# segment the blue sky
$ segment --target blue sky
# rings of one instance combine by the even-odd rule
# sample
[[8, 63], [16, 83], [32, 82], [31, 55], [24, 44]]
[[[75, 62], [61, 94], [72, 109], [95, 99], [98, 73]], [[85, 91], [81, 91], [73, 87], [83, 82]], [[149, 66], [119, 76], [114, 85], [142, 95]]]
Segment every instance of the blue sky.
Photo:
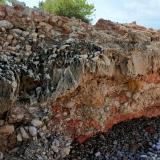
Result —
[[[135, 21], [139, 24], [143, 25], [147, 27], [156, 28], [160, 28], [160, 0], [88, 0], [88, 2], [94, 3], [96, 10], [94, 18], [94, 23], [100, 18], [108, 19], [113, 21], [116, 22], [125, 23]], [[20, 0], [23, 1], [29, 6], [34, 7], [32, 6], [37, 6], [40, 0]]]

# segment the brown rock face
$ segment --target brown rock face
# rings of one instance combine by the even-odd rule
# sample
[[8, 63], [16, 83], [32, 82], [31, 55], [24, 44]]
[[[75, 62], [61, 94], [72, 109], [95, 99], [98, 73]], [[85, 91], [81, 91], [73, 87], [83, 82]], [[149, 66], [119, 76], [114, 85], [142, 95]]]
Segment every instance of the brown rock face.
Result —
[[[143, 116], [151, 117], [160, 115], [160, 40], [159, 42], [160, 32], [153, 30], [144, 28], [135, 24], [116, 24], [112, 22], [103, 20], [99, 20], [95, 26], [88, 25], [78, 20], [71, 19], [47, 15], [37, 10], [21, 7], [0, 6], [0, 104], [0, 119], [7, 119], [7, 123], [11, 123], [15, 124], [15, 130], [18, 135], [19, 123], [26, 124], [30, 124], [33, 118], [43, 119], [38, 113], [35, 117], [35, 113], [37, 109], [45, 110], [45, 106], [49, 106], [51, 115], [48, 120], [44, 120], [50, 131], [62, 132], [66, 135], [81, 142], [85, 141], [87, 138], [100, 131], [105, 131], [117, 123], [126, 120]], [[0, 134], [5, 132], [3, 125], [0, 129]]]

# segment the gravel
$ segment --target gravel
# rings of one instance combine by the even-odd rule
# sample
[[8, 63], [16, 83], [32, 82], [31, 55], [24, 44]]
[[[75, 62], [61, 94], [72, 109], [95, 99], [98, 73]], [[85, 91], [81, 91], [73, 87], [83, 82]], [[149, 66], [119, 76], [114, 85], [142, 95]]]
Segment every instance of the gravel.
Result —
[[[70, 150], [70, 148], [71, 140], [60, 134], [54, 133], [51, 134], [49, 133], [44, 135], [40, 138], [38, 135], [37, 139], [28, 141], [24, 141], [18, 144], [16, 147], [9, 151], [4, 154], [4, 160], [61, 160], [69, 154]], [[1, 157], [1, 153], [0, 151], [0, 155]]]
[[0, 28], [4, 27], [6, 29], [11, 29], [13, 27], [12, 23], [6, 20], [1, 20], [0, 23]]
[[120, 123], [116, 125], [106, 133], [97, 134], [97, 135], [91, 138], [83, 144], [78, 144], [80, 143], [74, 142], [72, 145], [72, 149], [69, 155], [63, 160], [160, 160], [160, 117], [156, 118], [152, 118], [150, 119], [146, 118], [136, 119], [129, 121]]
[[160, 117], [155, 118], [145, 118], [135, 119], [130, 121], [122, 122], [112, 127], [108, 132], [104, 133], [100, 133], [89, 139], [85, 143], [81, 144], [75, 142], [71, 143], [70, 139], [65, 139], [64, 136], [54, 133], [50, 134], [46, 134], [41, 138], [37, 137], [38, 139], [33, 141], [25, 142], [21, 143], [16, 147], [10, 151], [4, 154], [0, 152], [1, 159], [8, 160], [12, 159], [13, 160], [160, 160]]

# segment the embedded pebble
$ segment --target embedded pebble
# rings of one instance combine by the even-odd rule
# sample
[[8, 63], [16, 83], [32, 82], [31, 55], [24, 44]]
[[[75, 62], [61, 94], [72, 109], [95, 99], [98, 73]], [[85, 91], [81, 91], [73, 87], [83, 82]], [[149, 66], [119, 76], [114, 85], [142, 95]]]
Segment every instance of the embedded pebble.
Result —
[[3, 126], [5, 121], [4, 120], [0, 120], [0, 126]]
[[5, 125], [1, 127], [0, 128], [0, 135], [8, 135], [8, 136], [14, 133], [15, 129], [13, 125]]
[[25, 129], [22, 127], [20, 127], [20, 131], [22, 136], [22, 138], [27, 139], [29, 139], [29, 136]]
[[0, 160], [3, 160], [3, 154], [4, 153], [0, 152]]
[[52, 148], [54, 152], [58, 153], [59, 151], [59, 147], [60, 145], [58, 140], [56, 138], [52, 143], [51, 149]]
[[42, 126], [43, 123], [41, 123], [43, 122], [38, 119], [33, 119], [31, 122], [32, 125], [36, 127], [38, 127]]
[[32, 126], [29, 126], [29, 131], [30, 135], [34, 137], [37, 136], [37, 131], [36, 127]]
[[11, 29], [13, 26], [14, 25], [10, 22], [6, 20], [1, 20], [0, 23], [0, 28], [4, 27], [6, 29]]
[[22, 142], [22, 140], [23, 140], [21, 135], [20, 132], [17, 136], [17, 140], [18, 142]]

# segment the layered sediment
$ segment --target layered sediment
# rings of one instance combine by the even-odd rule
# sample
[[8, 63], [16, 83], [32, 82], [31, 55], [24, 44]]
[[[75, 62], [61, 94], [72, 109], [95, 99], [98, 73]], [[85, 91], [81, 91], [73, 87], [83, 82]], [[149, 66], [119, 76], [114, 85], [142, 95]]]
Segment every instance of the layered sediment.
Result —
[[[0, 139], [1, 150], [6, 150], [7, 147], [32, 139], [40, 138], [42, 134], [62, 133], [66, 136], [77, 140], [82, 143], [89, 137], [99, 132], [103, 132], [117, 123], [126, 120], [143, 116], [151, 117], [160, 115], [160, 33], [158, 30], [148, 29], [134, 23], [126, 24], [115, 23], [101, 19], [94, 26], [84, 23], [79, 20], [50, 15], [36, 9], [32, 9], [21, 5], [17, 4], [13, 6], [0, 6]], [[68, 149], [63, 155], [67, 153]]]

